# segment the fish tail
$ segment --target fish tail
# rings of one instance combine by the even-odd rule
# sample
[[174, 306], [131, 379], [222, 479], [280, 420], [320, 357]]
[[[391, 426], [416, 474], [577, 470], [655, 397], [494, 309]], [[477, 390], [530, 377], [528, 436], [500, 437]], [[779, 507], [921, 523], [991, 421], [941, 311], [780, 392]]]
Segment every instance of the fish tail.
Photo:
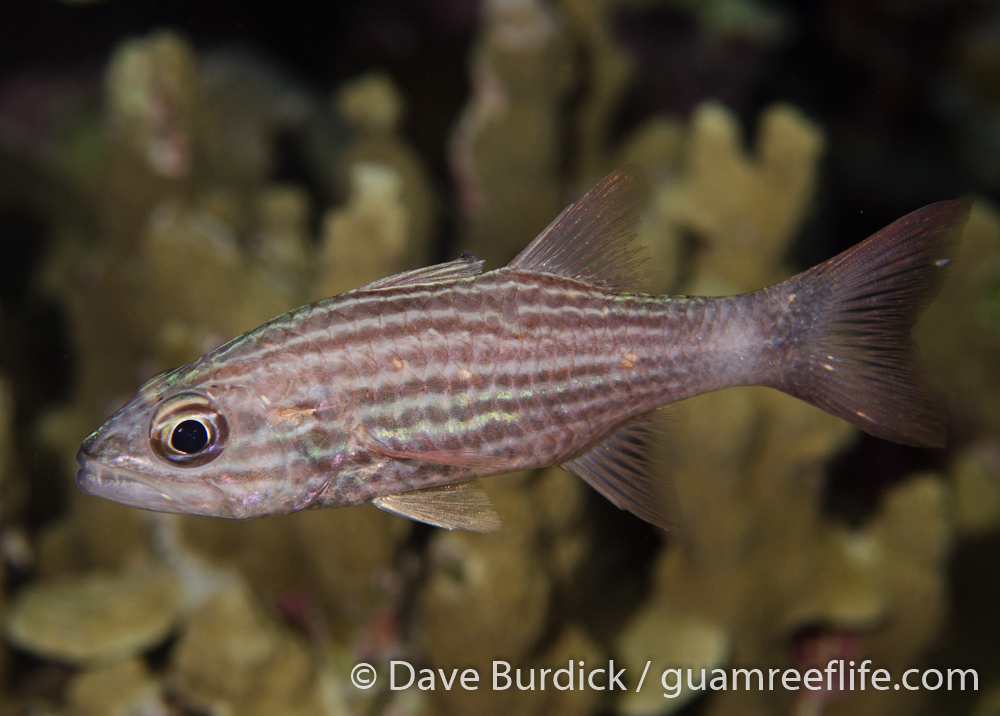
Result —
[[943, 447], [947, 437], [947, 402], [938, 384], [926, 367], [909, 332], [938, 290], [947, 267], [954, 257], [972, 206], [970, 199], [938, 202], [905, 216], [858, 245], [825, 262], [763, 291], [782, 316], [778, 322], [782, 359], [774, 362], [780, 368], [768, 384], [840, 417], [875, 436], [900, 443], [928, 447]]

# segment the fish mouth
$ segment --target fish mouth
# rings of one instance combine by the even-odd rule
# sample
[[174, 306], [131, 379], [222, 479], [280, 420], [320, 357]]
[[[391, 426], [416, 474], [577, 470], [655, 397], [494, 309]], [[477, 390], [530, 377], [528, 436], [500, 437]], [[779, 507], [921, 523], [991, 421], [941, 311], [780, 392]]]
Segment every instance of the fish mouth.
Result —
[[218, 491], [203, 483], [180, 484], [172, 483], [167, 491], [157, 486], [147, 477], [131, 471], [108, 467], [101, 463], [81, 449], [75, 456], [80, 467], [76, 476], [77, 485], [86, 494], [103, 498], [129, 506], [157, 512], [176, 513], [212, 516], [226, 516], [223, 497]]

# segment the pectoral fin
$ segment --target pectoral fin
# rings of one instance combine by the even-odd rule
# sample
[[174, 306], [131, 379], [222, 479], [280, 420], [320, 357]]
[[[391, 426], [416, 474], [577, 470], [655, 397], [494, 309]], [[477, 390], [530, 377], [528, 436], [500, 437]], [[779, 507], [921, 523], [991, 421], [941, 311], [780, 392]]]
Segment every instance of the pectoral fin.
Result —
[[482, 533], [497, 532], [501, 527], [501, 520], [487, 493], [477, 482], [468, 482], [457, 484], [430, 488], [376, 498], [373, 502], [378, 508], [421, 522], [447, 529], [460, 529]]
[[655, 417], [645, 416], [620, 428], [608, 438], [583, 456], [561, 466], [582, 478], [603, 496], [621, 509], [627, 510], [644, 520], [669, 531], [678, 525], [678, 502], [673, 484], [667, 477], [655, 474], [650, 457], [651, 442], [655, 429]]
[[361, 424], [358, 434], [359, 441], [367, 448], [382, 455], [396, 459], [417, 460], [435, 464], [461, 468], [474, 471], [480, 475], [497, 474], [510, 470], [507, 463], [500, 458], [486, 455], [472, 449], [453, 449], [394, 447], [375, 436], [372, 431]]

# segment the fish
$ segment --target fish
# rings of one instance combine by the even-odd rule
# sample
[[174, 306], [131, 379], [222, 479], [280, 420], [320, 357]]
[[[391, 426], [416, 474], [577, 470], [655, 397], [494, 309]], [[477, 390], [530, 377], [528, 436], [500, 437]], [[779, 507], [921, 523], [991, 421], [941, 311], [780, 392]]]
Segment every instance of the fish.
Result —
[[579, 476], [613, 504], [662, 529], [673, 529], [680, 520], [676, 492], [651, 452], [662, 407], [710, 391], [743, 386], [773, 387], [835, 415], [875, 436], [907, 445], [944, 447], [949, 413], [943, 392], [921, 359], [909, 330], [935, 295], [957, 251], [972, 201], [942, 201], [912, 212], [852, 248], [784, 281], [748, 294], [717, 297], [650, 295], [639, 290], [650, 263], [637, 237], [647, 187], [641, 168], [626, 166], [612, 173], [564, 211], [506, 267], [487, 272], [474, 256], [396, 274], [278, 316], [187, 365], [154, 377], [81, 444], [77, 482], [83, 492], [147, 510], [240, 519], [364, 503], [441, 528], [491, 532], [501, 528], [500, 518], [478, 477], [558, 465]]

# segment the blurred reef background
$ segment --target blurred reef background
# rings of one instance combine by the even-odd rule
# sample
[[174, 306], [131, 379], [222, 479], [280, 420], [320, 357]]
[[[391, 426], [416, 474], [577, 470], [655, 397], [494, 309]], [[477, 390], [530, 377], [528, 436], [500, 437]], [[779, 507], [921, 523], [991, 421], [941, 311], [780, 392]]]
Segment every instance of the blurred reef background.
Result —
[[[11, 0], [0, 5], [0, 380], [0, 715], [157, 716], [457, 716], [468, 714], [684, 716], [1000, 715], [1000, 6], [985, 0], [817, 0], [402, 0], [317, 4]], [[631, 161], [644, 165], [653, 184], [641, 232], [656, 265], [655, 292], [721, 294], [754, 290], [834, 254], [925, 203], [964, 195], [977, 199], [960, 255], [941, 296], [918, 325], [917, 338], [952, 400], [953, 430], [947, 451], [921, 450], [885, 443], [775, 391], [737, 388], [680, 404], [659, 454], [681, 497], [683, 528], [667, 535], [615, 508], [560, 468], [486, 480], [506, 527], [496, 536], [441, 531], [366, 507], [239, 522], [151, 514], [85, 496], [76, 489], [74, 456], [80, 441], [154, 373], [183, 364], [281, 312], [391, 273], [474, 251], [493, 269], [507, 262], [562, 209], [612, 169]], [[976, 668], [979, 691], [689, 691], [665, 700], [654, 678], [642, 692], [490, 690], [493, 659], [524, 668], [613, 660], [627, 668], [630, 689], [648, 659], [654, 668], [811, 668], [842, 658], [891, 670]], [[431, 668], [478, 668], [481, 690], [390, 691], [384, 665], [392, 658]], [[367, 692], [350, 685], [350, 668], [360, 660], [378, 665], [380, 680]]]

